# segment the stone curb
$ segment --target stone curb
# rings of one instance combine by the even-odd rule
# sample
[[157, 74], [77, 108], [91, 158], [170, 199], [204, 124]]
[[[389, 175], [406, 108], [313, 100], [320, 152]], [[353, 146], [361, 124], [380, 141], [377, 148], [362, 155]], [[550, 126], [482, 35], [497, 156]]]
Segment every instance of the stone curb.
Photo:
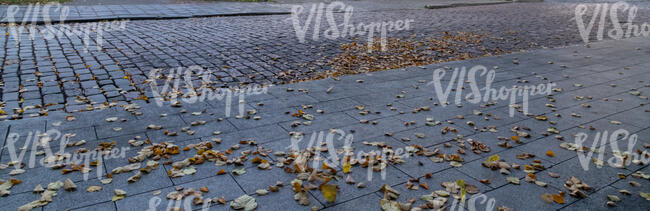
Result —
[[462, 3], [442, 4], [437, 4], [425, 5], [425, 9], [434, 9], [451, 8], [455, 7], [472, 6], [476, 6], [493, 5], [509, 3], [513, 3], [513, 1], [503, 1], [501, 2], [489, 2], [469, 3]]

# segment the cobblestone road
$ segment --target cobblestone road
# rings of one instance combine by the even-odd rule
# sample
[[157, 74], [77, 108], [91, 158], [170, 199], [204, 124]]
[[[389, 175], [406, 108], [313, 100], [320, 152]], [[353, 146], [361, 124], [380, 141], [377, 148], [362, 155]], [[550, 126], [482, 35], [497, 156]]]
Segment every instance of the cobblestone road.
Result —
[[[307, 43], [299, 43], [288, 15], [268, 16], [220, 17], [167, 20], [147, 20], [126, 22], [124, 30], [103, 31], [101, 42], [102, 50], [97, 50], [97, 33], [91, 33], [87, 43], [83, 36], [67, 34], [49, 39], [37, 36], [31, 41], [29, 31], [22, 31], [19, 43], [10, 28], [2, 27], [0, 33], [7, 35], [0, 38], [0, 56], [2, 60], [1, 97], [8, 118], [18, 118], [41, 115], [45, 112], [40, 107], [50, 110], [64, 109], [68, 111], [86, 110], [91, 105], [101, 105], [107, 102], [130, 102], [153, 97], [145, 81], [153, 68], [166, 69], [196, 65], [212, 70], [216, 86], [232, 86], [244, 83], [275, 84], [312, 77], [330, 69], [329, 60], [343, 52], [339, 45], [352, 42], [364, 43], [366, 37], [361, 35], [357, 41], [350, 38], [331, 40], [321, 38], [317, 41], [310, 40], [312, 27], [306, 34]], [[351, 19], [353, 23], [364, 23], [413, 19], [412, 30], [389, 32], [388, 37], [410, 38], [417, 41], [442, 36], [446, 32], [462, 31], [488, 34], [495, 38], [478, 44], [466, 44], [460, 49], [473, 57], [483, 55], [477, 48], [497, 49], [504, 52], [579, 44], [582, 42], [574, 18], [575, 4], [561, 3], [524, 3], [439, 9], [399, 10], [375, 12], [355, 12]], [[648, 20], [650, 16], [647, 3], [638, 3], [639, 9], [636, 20]], [[44, 35], [45, 26], [38, 26], [39, 34]], [[342, 24], [341, 13], [335, 19]]]

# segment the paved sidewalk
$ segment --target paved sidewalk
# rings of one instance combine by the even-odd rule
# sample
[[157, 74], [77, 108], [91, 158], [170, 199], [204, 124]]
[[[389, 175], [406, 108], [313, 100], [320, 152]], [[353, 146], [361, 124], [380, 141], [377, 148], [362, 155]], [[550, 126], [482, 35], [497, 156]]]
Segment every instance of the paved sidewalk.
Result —
[[[162, 164], [132, 183], [126, 181], [136, 173], [131, 172], [112, 174], [112, 183], [102, 185], [96, 174], [99, 167], [106, 172], [131, 163], [124, 157], [107, 159], [98, 167], [92, 166], [89, 180], [85, 181], [79, 171], [63, 174], [61, 169], [54, 170], [44, 167], [24, 168], [25, 172], [10, 176], [13, 166], [0, 171], [0, 180], [13, 178], [23, 181], [9, 189], [11, 194], [0, 199], [3, 209], [11, 210], [42, 197], [31, 192], [38, 185], [45, 187], [50, 183], [70, 179], [76, 183], [77, 191], [59, 191], [43, 209], [48, 210], [144, 210], [154, 205], [163, 210], [168, 204], [168, 194], [180, 190], [208, 188], [201, 194], [204, 200], [224, 198], [228, 205], [213, 204], [210, 210], [228, 210], [231, 201], [245, 194], [255, 197], [258, 210], [308, 210], [313, 206], [327, 210], [378, 210], [384, 191], [379, 190], [385, 183], [401, 193], [397, 201], [404, 203], [413, 198], [415, 207], [426, 204], [420, 196], [444, 189], [440, 184], [461, 179], [495, 201], [497, 207], [505, 206], [519, 210], [606, 210], [607, 195], [616, 195], [619, 199], [614, 210], [643, 210], [650, 206], [650, 202], [640, 196], [640, 192], [648, 192], [650, 180], [639, 178], [637, 171], [650, 173], [647, 163], [616, 168], [605, 165], [599, 168], [588, 159], [589, 170], [583, 170], [576, 152], [560, 147], [561, 143], [573, 143], [575, 133], [584, 132], [590, 135], [584, 145], [590, 147], [595, 133], [623, 129], [638, 135], [638, 141], [631, 151], [647, 150], [650, 135], [648, 98], [650, 78], [650, 43], [647, 38], [633, 38], [624, 40], [593, 43], [590, 48], [576, 46], [393, 70], [374, 73], [271, 87], [266, 94], [245, 97], [246, 117], [225, 117], [225, 101], [199, 102], [176, 107], [141, 104], [139, 109], [125, 105], [106, 110], [69, 114], [53, 110], [47, 117], [17, 120], [0, 125], [2, 134], [22, 134], [15, 145], [22, 147], [29, 132], [59, 130], [71, 137], [68, 143], [86, 142], [64, 148], [69, 153], [95, 149], [106, 150], [129, 147], [125, 157], [135, 157], [140, 150], [151, 145], [135, 146], [137, 141], [150, 140], [152, 144], [173, 143], [185, 149], [174, 155], [172, 146], [155, 153]], [[305, 207], [294, 200], [291, 182], [296, 178], [294, 158], [278, 152], [286, 152], [291, 143], [290, 132], [303, 132], [306, 136], [298, 145], [302, 151], [307, 147], [311, 133], [338, 129], [353, 136], [354, 153], [381, 149], [363, 142], [384, 142], [393, 149], [404, 149], [412, 153], [402, 163], [392, 160], [384, 169], [386, 177], [382, 180], [380, 172], [371, 171], [359, 164], [351, 167], [351, 173], [345, 175], [341, 167], [335, 167], [339, 179], [328, 182], [339, 186], [335, 202], [327, 202], [319, 189], [307, 190], [304, 200], [311, 202]], [[508, 116], [508, 101], [497, 101], [489, 105], [464, 103], [445, 107], [435, 104], [438, 99], [429, 83], [434, 70], [441, 67], [470, 68], [475, 65], [498, 67], [493, 87], [509, 87], [556, 82], [557, 86], [551, 96], [531, 96], [529, 107], [530, 117], [517, 112], [513, 118]], [[188, 158], [203, 159], [210, 154], [200, 142], [210, 142], [212, 151], [225, 153], [228, 162], [215, 162], [214, 158], [182, 168], [187, 175], [172, 178], [167, 176], [181, 164], [170, 164]], [[481, 165], [495, 153], [506, 163], [521, 165], [520, 169], [511, 168], [509, 176]], [[590, 186], [584, 199], [572, 196], [564, 184], [573, 176]], [[535, 180], [546, 183], [545, 187], [524, 181], [526, 165], [533, 165]], [[1, 150], [0, 163], [6, 164], [11, 161], [7, 140], [0, 139]], [[564, 190], [563, 204], [543, 201], [542, 194], [558, 194]], [[261, 170], [252, 161], [259, 157], [272, 164], [271, 170]], [[490, 152], [475, 153], [471, 150], [476, 141], [489, 146]], [[125, 198], [112, 202], [115, 188], [126, 191]], [[603, 149], [605, 163], [613, 155], [610, 143]], [[322, 184], [317, 180], [302, 178], [303, 187]], [[29, 144], [22, 162], [28, 164], [32, 148]], [[102, 191], [86, 192], [89, 186], [102, 186]], [[344, 144], [341, 140], [334, 140], [338, 154]], [[50, 140], [54, 150], [59, 150], [59, 139]], [[507, 176], [521, 180], [517, 185], [505, 180]], [[475, 207], [482, 211], [485, 205], [478, 199]], [[345, 183], [348, 176], [356, 180], [355, 185]], [[259, 189], [272, 190], [276, 188], [280, 191], [265, 194]], [[130, 159], [135, 163], [152, 160], [149, 156], [144, 160]], [[245, 173], [238, 175], [234, 171], [245, 167]], [[197, 196], [196, 192], [185, 197], [190, 201]], [[321, 150], [318, 155], [329, 156], [328, 151]], [[283, 187], [274, 186], [277, 181], [283, 182]], [[453, 200], [450, 196], [446, 205], [450, 207]], [[366, 188], [355, 187], [362, 181]], [[368, 172], [372, 172], [372, 180], [367, 180]], [[436, 156], [451, 158], [439, 161]], [[618, 193], [623, 189], [632, 195]], [[465, 83], [467, 94], [471, 88]], [[490, 184], [478, 181], [488, 179]], [[449, 102], [455, 97], [452, 91]], [[559, 177], [551, 177], [550, 171]]]
[[[135, 4], [131, 3], [117, 4], [104, 4], [98, 5], [91, 3], [83, 3], [63, 4], [70, 9], [69, 15], [62, 19], [67, 23], [117, 20], [128, 19], [132, 20], [151, 19], [166, 19], [220, 16], [255, 15], [267, 15], [290, 14], [292, 5], [301, 5], [309, 9], [315, 3], [324, 1], [305, 1], [285, 0], [287, 1], [269, 2], [189, 2], [184, 4], [162, 3]], [[356, 12], [360, 12], [392, 10], [414, 10], [442, 8], [465, 6], [511, 3], [511, 1], [497, 0], [465, 0], [461, 1], [451, 0], [409, 0], [405, 1], [342, 1], [347, 5], [353, 6]], [[18, 6], [19, 10], [12, 16], [14, 21], [6, 19], [9, 5], [0, 5], [0, 14], [3, 18], [0, 23], [16, 23], [21, 24], [24, 17], [27, 23], [41, 24], [45, 23], [42, 11], [44, 7], [40, 7], [36, 17], [32, 17], [33, 9], [26, 5]], [[60, 11], [54, 6], [49, 9], [49, 18], [52, 23], [61, 22]]]
[[[261, 15], [290, 14], [290, 6], [286, 5], [269, 3], [245, 2], [219, 2], [215, 3], [183, 4], [159, 4], [121, 5], [63, 5], [69, 8], [69, 14], [62, 19], [68, 23], [107, 20], [115, 20], [128, 19], [135, 20], [139, 19], [184, 18], [216, 16], [251, 15]], [[13, 15], [14, 23], [21, 24], [25, 17], [27, 24], [33, 23], [40, 24], [44, 23], [44, 16], [42, 11], [37, 13], [38, 17], [33, 17], [34, 13], [30, 6], [24, 5], [20, 5], [18, 11]], [[60, 10], [54, 10], [58, 7], [54, 6], [49, 8], [49, 18], [52, 23], [60, 22], [62, 18], [60, 16]], [[12, 21], [6, 19], [10, 5], [0, 5], [0, 16], [4, 18], [0, 23], [11, 23]], [[42, 4], [39, 10], [45, 10]]]

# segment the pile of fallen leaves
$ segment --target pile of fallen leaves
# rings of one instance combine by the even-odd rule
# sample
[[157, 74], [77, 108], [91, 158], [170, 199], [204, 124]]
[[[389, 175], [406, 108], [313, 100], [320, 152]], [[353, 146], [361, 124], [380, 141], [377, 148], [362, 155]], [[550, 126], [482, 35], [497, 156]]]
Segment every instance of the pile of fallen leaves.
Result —
[[331, 70], [317, 75], [313, 79], [318, 79], [330, 77], [379, 71], [383, 70], [400, 68], [467, 59], [484, 56], [497, 55], [503, 53], [500, 49], [490, 49], [481, 45], [488, 40], [494, 40], [498, 39], [486, 34], [482, 34], [471, 32], [462, 32], [444, 32], [442, 36], [438, 37], [430, 37], [423, 39], [418, 38], [414, 36], [404, 39], [400, 38], [387, 38], [386, 43], [385, 51], [382, 51], [381, 40], [376, 38], [373, 45], [369, 46], [364, 42], [355, 42], [341, 45], [342, 53], [331, 59], [326, 63], [332, 67]]

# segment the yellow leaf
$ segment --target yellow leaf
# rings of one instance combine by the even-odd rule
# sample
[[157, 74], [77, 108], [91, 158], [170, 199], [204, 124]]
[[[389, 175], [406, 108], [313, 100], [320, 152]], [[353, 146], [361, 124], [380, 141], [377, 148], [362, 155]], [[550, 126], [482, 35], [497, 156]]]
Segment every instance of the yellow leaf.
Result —
[[459, 178], [456, 182], [456, 183], [460, 188], [461, 198], [461, 202], [463, 203], [465, 202], [466, 194], [466, 185], [464, 180], [460, 179]]
[[0, 109], [0, 115], [3, 115], [7, 113], [3, 110], [1, 109]]
[[327, 201], [332, 203], [336, 201], [337, 193], [337, 186], [329, 184], [323, 184], [320, 188], [321, 191], [324, 197]]
[[501, 157], [497, 154], [495, 154], [491, 156], [487, 159], [487, 162], [491, 162], [498, 161], [500, 158]]
[[351, 168], [351, 164], [349, 162], [345, 162], [343, 165], [343, 173], [347, 173], [346, 174], [350, 172]]
[[641, 196], [647, 200], [649, 200], [650, 202], [650, 193], [639, 192], [640, 196]]

